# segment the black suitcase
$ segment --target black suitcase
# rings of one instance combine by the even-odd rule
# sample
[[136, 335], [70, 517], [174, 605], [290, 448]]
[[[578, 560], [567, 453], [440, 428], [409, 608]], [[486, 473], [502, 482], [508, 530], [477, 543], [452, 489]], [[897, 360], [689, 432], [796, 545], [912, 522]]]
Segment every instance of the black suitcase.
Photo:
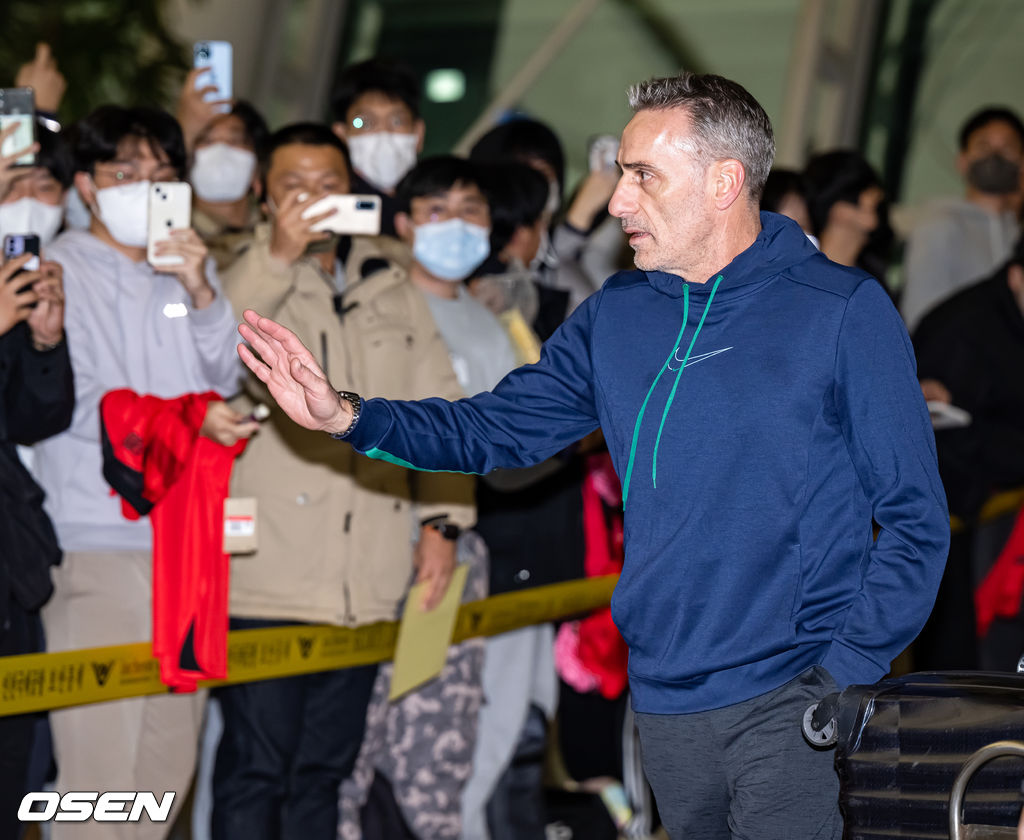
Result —
[[1024, 677], [997, 673], [917, 673], [867, 686], [853, 686], [806, 710], [804, 735], [821, 747], [835, 745], [846, 840], [875, 840], [903, 838], [970, 840], [1016, 838], [1015, 828], [1021, 811], [1021, 784], [1024, 779], [1024, 742], [1024, 733]]

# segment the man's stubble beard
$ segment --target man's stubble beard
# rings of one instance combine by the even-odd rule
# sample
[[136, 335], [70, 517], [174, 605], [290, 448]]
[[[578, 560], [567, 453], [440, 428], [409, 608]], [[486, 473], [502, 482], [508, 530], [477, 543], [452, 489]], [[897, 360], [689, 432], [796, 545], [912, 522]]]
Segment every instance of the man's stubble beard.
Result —
[[[640, 249], [634, 249], [634, 264], [640, 271], [660, 271], [685, 277], [686, 279], [702, 282], [708, 278], [688, 277], [684, 266], [698, 266], [706, 263], [714, 236], [714, 224], [710, 215], [701, 208], [698, 202], [694, 201], [686, 207], [680, 208], [676, 216], [689, 219], [686, 234], [679, 237], [678, 247], [668, 249], [659, 247]], [[647, 244], [658, 246], [660, 241], [651, 233]]]

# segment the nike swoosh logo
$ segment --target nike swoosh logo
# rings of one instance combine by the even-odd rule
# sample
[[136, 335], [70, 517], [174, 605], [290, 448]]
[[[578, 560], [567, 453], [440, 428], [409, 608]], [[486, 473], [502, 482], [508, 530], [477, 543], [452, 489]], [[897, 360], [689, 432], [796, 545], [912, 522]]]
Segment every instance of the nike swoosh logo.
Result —
[[[684, 367], [688, 367], [702, 361], [725, 352], [734, 348], [732, 346], [689, 357]], [[676, 362], [682, 362], [683, 360], [678, 358], [678, 349], [674, 355]], [[669, 363], [669, 370], [678, 371], [680, 368], [672, 368]]]
[[733, 346], [724, 348], [695, 356], [691, 356], [687, 361], [685, 366], [690, 366], [706, 359], [733, 349]]

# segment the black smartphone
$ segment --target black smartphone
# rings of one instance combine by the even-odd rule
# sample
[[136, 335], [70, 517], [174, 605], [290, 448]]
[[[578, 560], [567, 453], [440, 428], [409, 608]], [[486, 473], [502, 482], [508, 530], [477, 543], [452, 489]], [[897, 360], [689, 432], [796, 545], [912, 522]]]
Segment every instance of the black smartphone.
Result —
[[[5, 262], [28, 253], [35, 255], [26, 264], [13, 275], [8, 282], [15, 282], [20, 275], [28, 271], [38, 271], [40, 267], [40, 239], [38, 235], [32, 234], [6, 234], [3, 239], [3, 256]], [[29, 306], [33, 308], [38, 304], [34, 303]]]

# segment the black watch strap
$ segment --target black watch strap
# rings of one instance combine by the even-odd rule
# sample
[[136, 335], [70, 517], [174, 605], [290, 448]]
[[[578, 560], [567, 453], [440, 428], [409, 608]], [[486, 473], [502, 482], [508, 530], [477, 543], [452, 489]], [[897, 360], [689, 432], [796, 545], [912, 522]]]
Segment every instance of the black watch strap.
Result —
[[451, 541], [456, 541], [463, 531], [459, 526], [449, 522], [437, 522], [429, 524], [429, 527], [433, 528], [439, 532], [444, 539]]

